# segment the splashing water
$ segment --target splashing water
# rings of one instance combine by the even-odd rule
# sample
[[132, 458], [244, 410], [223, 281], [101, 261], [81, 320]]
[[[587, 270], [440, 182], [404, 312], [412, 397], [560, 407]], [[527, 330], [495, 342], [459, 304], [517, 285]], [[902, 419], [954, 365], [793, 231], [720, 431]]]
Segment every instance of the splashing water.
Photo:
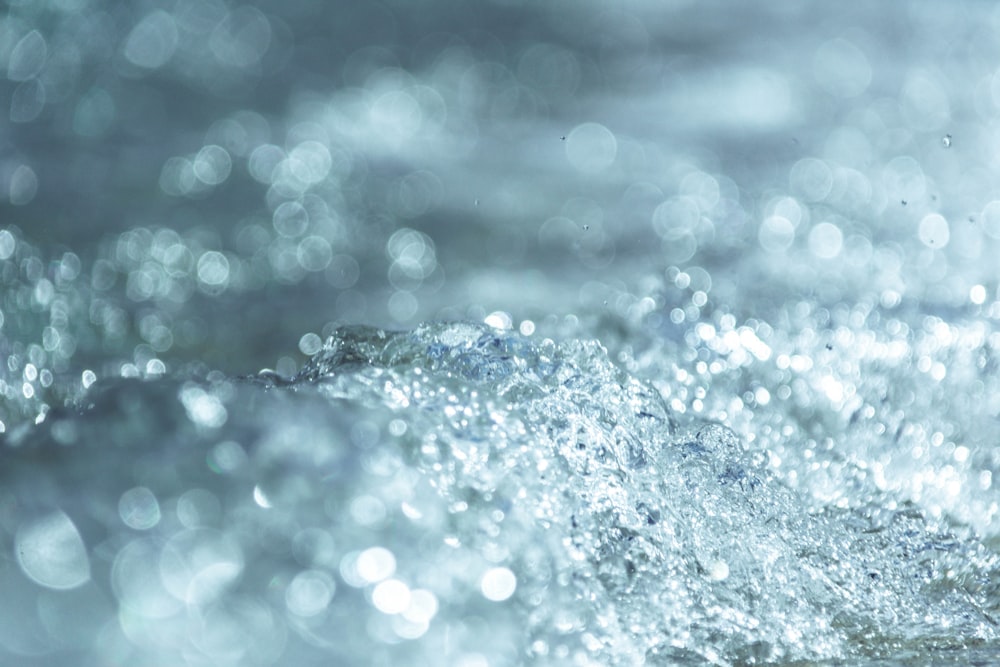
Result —
[[[82, 414], [58, 412], [19, 440], [2, 474], [8, 533], [23, 555], [1, 573], [23, 613], [0, 637], [5, 651], [24, 656], [73, 654], [82, 661], [129, 655], [133, 665], [166, 659], [193, 664], [519, 664], [739, 664], [895, 656], [984, 644], [996, 640], [995, 556], [972, 535], [928, 518], [920, 509], [885, 492], [861, 508], [823, 504], [784, 483], [768, 468], [766, 455], [720, 424], [671, 412], [658, 389], [616, 366], [598, 342], [539, 340], [475, 323], [440, 323], [401, 333], [361, 327], [337, 330], [296, 377], [98, 382]], [[87, 626], [66, 637], [60, 633], [81, 606], [91, 609]], [[94, 451], [109, 448], [122, 454], [95, 466]], [[96, 490], [86, 481], [99, 472], [105, 482]]]

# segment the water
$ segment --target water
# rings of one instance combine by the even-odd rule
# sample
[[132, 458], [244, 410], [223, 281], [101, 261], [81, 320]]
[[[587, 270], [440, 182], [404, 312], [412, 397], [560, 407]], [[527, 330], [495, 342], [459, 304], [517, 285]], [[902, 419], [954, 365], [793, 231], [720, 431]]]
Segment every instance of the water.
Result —
[[976, 2], [876, 7], [669, 2], [591, 3], [402, 3], [7, 1], [0, 36], [3, 148], [0, 158], [0, 588], [0, 662], [19, 665], [582, 664], [989, 664], [997, 659], [998, 427], [998, 208], [993, 120], [999, 106], [995, 10]]

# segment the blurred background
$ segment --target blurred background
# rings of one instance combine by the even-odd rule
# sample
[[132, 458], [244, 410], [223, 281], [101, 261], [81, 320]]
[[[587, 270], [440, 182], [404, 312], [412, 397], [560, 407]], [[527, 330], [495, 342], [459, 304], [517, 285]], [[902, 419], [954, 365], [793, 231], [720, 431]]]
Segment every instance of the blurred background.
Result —
[[[195, 359], [234, 373], [279, 365], [288, 373], [315, 345], [314, 336], [296, 349], [305, 332], [321, 337], [341, 322], [405, 327], [432, 317], [480, 319], [498, 310], [517, 320], [600, 310], [612, 318], [651, 314], [668, 322], [672, 309], [723, 305], [737, 316], [772, 320], [786, 303], [802, 301], [829, 305], [875, 299], [881, 305], [990, 306], [996, 295], [995, 258], [1000, 237], [995, 116], [1000, 101], [998, 12], [985, 3], [850, 4], [835, 9], [824, 3], [630, 2], [293, 2], [7, 0], [0, 35], [0, 87], [6, 113], [0, 115], [0, 235], [6, 347], [41, 345], [46, 368], [110, 372]], [[661, 288], [683, 271], [702, 303], [667, 303]]]

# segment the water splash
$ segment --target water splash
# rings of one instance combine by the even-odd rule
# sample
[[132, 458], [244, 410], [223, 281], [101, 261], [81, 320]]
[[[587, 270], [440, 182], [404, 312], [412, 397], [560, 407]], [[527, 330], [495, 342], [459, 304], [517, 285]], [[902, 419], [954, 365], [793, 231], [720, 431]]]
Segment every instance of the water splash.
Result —
[[[403, 665], [433, 662], [505, 664], [737, 664], [879, 657], [987, 645], [996, 639], [996, 556], [963, 527], [927, 518], [917, 507], [886, 491], [860, 507], [822, 503], [789, 486], [767, 465], [768, 456], [723, 425], [671, 411], [657, 389], [614, 364], [597, 341], [537, 339], [473, 323], [432, 323], [401, 333], [361, 327], [338, 329], [293, 379], [272, 374], [243, 380], [99, 380], [88, 395], [84, 412], [55, 410], [43, 424], [9, 441], [0, 489], [15, 517], [58, 517], [59, 539], [35, 539], [36, 528], [1, 528], [6, 549], [32, 542], [35, 566], [0, 572], [25, 614], [17, 627], [36, 639], [31, 646], [0, 632], [0, 649], [14, 657], [68, 651], [76, 655], [126, 655], [185, 664], [318, 664], [381, 660]], [[43, 614], [44, 600], [72, 585], [72, 594], [95, 605], [95, 629], [70, 641], [54, 630], [75, 608], [67, 598]], [[83, 504], [66, 503], [83, 484], [89, 490]], [[228, 416], [205, 420], [202, 403]], [[88, 482], [99, 471], [100, 489]]]

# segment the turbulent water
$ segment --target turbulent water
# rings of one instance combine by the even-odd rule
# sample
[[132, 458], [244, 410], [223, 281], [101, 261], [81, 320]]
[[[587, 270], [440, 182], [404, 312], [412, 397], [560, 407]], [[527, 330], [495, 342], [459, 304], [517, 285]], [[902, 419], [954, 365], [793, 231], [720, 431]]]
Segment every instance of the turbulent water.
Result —
[[996, 257], [1000, 256], [999, 11], [975, 1], [864, 5], [670, 0], [422, 2], [6, 0], [0, 27], [0, 664], [35, 666], [537, 665], [990, 664], [1000, 660], [1000, 301]]

